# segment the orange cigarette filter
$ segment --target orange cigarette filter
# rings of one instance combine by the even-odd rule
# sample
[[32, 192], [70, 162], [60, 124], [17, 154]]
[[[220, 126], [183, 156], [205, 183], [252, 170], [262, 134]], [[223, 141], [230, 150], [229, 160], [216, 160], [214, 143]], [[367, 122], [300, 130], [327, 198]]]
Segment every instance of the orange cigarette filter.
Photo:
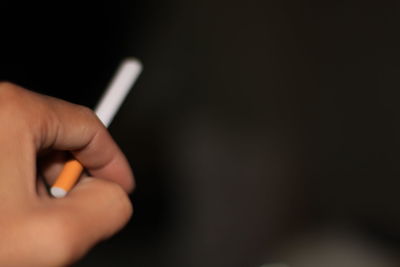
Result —
[[64, 197], [72, 188], [76, 183], [80, 176], [84, 168], [80, 162], [74, 159], [70, 159], [72, 160], [68, 160], [64, 166], [62, 171], [54, 184], [51, 189], [52, 190], [52, 194], [58, 197]]

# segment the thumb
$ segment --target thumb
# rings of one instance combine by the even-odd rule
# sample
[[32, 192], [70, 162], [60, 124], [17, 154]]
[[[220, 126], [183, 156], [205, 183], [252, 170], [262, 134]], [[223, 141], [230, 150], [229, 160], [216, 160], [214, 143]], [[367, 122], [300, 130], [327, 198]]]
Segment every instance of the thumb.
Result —
[[132, 205], [126, 193], [120, 185], [103, 179], [99, 179], [84, 177], [81, 181], [70, 193], [67, 198], [51, 200], [52, 217], [59, 223], [57, 238], [61, 244], [60, 252], [63, 261], [67, 263], [72, 263], [81, 257], [93, 246], [98, 242], [111, 236], [121, 229], [129, 220], [133, 211]]

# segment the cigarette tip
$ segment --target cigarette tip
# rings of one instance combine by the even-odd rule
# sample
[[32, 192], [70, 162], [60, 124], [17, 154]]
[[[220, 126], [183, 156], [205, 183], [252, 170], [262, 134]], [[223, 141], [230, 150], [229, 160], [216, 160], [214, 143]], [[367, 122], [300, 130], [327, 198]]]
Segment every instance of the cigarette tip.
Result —
[[53, 197], [57, 198], [61, 198], [65, 197], [67, 193], [66, 190], [63, 189], [59, 187], [53, 187], [55, 186], [51, 187], [50, 192]]

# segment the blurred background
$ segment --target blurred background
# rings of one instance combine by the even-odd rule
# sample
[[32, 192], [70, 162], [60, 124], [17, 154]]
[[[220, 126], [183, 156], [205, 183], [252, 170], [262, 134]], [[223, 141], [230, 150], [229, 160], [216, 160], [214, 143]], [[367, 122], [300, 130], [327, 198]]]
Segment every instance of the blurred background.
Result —
[[251, 266], [312, 266], [391, 267], [400, 265], [400, 153], [400, 110], [398, 105], [400, 94], [400, 3], [393, 1], [240, 1], [216, 0], [80, 1], [17, 1], [3, 0], [0, 4], [0, 80], [8, 80], [35, 91], [93, 107], [122, 59], [128, 56], [138, 57], [144, 64], [144, 71], [109, 130], [127, 155], [136, 175], [137, 189], [131, 197], [136, 211], [127, 227], [113, 238], [98, 245], [83, 259], [74, 266], [194, 266], [240, 267]]

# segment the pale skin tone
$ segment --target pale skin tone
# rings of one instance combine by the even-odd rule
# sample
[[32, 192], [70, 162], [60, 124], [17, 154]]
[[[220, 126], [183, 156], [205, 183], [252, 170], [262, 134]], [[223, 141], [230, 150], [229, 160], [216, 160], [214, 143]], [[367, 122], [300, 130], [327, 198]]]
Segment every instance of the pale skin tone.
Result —
[[[127, 223], [132, 214], [132, 206], [127, 195], [134, 189], [133, 174], [125, 157], [103, 125], [90, 109], [29, 91], [10, 83], [1, 82], [0, 87], [0, 238], [0, 266], [26, 266], [35, 267], [66, 266], [81, 258], [92, 246], [116, 233]], [[45, 184], [52, 184], [60, 171], [66, 156], [64, 151], [68, 151], [85, 166], [87, 171], [66, 198], [55, 199], [48, 195]]]

